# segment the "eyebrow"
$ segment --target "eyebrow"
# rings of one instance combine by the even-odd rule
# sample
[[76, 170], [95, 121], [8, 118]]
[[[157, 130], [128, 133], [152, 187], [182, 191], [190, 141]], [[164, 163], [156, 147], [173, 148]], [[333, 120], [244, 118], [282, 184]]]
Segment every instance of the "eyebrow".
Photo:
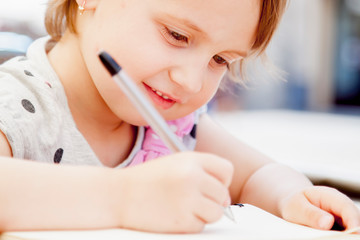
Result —
[[207, 36], [207, 34], [199, 27], [195, 24], [189, 20], [187, 19], [174, 16], [175, 15], [167, 14], [165, 13], [164, 15], [165, 17], [173, 19], [194, 30], [198, 32]]

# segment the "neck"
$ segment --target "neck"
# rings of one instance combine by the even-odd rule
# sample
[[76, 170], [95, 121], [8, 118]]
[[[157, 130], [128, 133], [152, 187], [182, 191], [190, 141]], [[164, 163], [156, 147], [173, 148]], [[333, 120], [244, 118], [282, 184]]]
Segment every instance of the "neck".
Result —
[[[67, 98], [70, 110], [78, 129], [82, 133], [102, 162], [106, 165], [111, 166], [116, 165], [126, 158], [133, 145], [135, 132], [133, 127], [120, 119], [111, 111], [102, 98], [92, 80], [90, 76], [80, 50], [78, 37], [71, 33], [66, 32], [62, 38], [51, 50], [48, 54], [49, 60], [60, 80], [64, 88]], [[108, 147], [113, 145], [117, 148], [118, 156], [114, 156], [110, 161], [107, 155], [116, 155]], [[120, 140], [122, 144], [118, 144]]]

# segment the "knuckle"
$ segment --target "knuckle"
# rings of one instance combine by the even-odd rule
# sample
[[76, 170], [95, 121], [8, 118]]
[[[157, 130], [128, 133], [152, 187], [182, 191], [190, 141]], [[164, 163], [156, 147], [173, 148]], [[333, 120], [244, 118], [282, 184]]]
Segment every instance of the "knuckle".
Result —
[[233, 174], [234, 171], [234, 167], [233, 163], [228, 160], [226, 160], [225, 163], [225, 167], [226, 169], [225, 170], [230, 173]]
[[[184, 163], [180, 165], [175, 169], [177, 177], [181, 179], [182, 180], [193, 179], [197, 177], [198, 175], [198, 167], [195, 165], [190, 161], [184, 161]], [[171, 174], [173, 174], [172, 172]]]

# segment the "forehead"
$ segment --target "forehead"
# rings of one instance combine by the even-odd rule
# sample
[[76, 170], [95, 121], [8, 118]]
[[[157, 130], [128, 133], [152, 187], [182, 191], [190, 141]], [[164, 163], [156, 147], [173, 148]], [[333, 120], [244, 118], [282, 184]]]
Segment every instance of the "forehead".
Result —
[[150, 5], [152, 5], [154, 11], [159, 14], [163, 14], [167, 16], [173, 16], [179, 19], [185, 20], [189, 23], [192, 23], [209, 35], [214, 42], [223, 42], [227, 40], [234, 43], [239, 48], [244, 49], [250, 49], [254, 41], [260, 15], [260, 0], [150, 0]]

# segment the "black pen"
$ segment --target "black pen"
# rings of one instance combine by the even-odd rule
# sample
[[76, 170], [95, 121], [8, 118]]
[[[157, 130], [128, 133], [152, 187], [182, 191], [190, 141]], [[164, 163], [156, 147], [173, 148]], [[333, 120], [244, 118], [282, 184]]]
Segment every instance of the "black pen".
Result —
[[[120, 88], [135, 106], [139, 112], [147, 122], [163, 141], [169, 149], [173, 152], [179, 152], [187, 150], [185, 146], [171, 130], [168, 125], [162, 117], [145, 96], [126, 73], [118, 64], [108, 53], [103, 51], [98, 55], [101, 61], [111, 75], [114, 80]], [[230, 206], [224, 209], [224, 214], [230, 219], [235, 222]]]

